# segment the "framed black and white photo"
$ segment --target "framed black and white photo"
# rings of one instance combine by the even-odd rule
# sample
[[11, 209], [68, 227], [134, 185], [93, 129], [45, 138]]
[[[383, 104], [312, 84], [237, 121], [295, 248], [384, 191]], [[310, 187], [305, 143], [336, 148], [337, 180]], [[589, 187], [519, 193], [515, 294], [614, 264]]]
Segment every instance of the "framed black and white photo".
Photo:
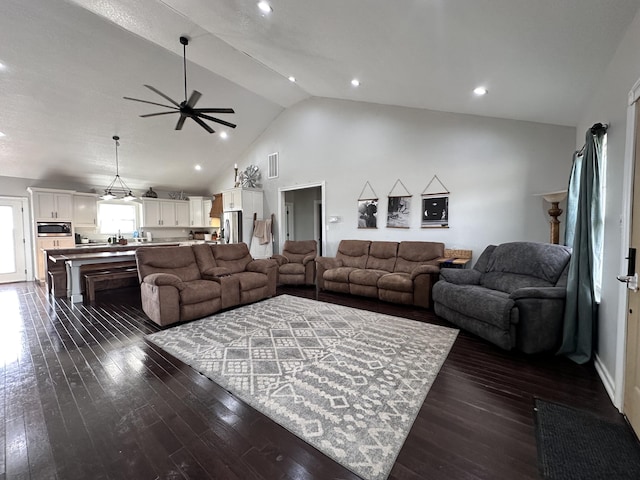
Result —
[[366, 229], [371, 228], [377, 228], [377, 219], [378, 203], [378, 199], [366, 199], [364, 200], [358, 200], [358, 228]]
[[387, 226], [389, 228], [410, 228], [411, 198], [411, 196], [388, 196]]
[[422, 195], [422, 204], [421, 227], [424, 228], [434, 227], [439, 228], [447, 228], [449, 221], [449, 195], [439, 194], [441, 195]]

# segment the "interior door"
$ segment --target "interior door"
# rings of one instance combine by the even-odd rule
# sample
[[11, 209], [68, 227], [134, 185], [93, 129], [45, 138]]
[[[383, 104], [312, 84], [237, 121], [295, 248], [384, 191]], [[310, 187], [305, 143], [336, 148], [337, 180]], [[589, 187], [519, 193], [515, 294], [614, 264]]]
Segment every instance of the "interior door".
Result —
[[[640, 437], [640, 291], [628, 290], [628, 299], [625, 372], [625, 390], [623, 410], [636, 433]], [[632, 209], [631, 248], [635, 248], [640, 256], [640, 137], [639, 133], [640, 125], [640, 109], [636, 105], [636, 120], [634, 172], [633, 201]]]
[[22, 200], [14, 199], [0, 198], [0, 283], [27, 281], [26, 253], [25, 242], [25, 230], [23, 221]]

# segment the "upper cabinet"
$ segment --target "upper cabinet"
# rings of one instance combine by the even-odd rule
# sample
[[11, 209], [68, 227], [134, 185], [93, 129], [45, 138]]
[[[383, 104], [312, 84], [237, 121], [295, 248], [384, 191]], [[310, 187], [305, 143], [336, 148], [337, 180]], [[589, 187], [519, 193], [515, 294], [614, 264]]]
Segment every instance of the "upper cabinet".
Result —
[[[212, 201], [210, 197], [194, 196], [189, 196], [190, 216], [190, 227], [208, 228], [211, 226], [210, 221], [210, 214], [212, 211]], [[220, 199], [220, 206], [222, 203], [222, 199]]]
[[73, 196], [73, 223], [74, 227], [97, 227], [97, 194], [81, 193], [75, 193]]
[[190, 226], [189, 211], [189, 202], [182, 200], [170, 200], [150, 199], [144, 198], [142, 201], [142, 220], [141, 225], [143, 228], [158, 227], [186, 227]]
[[71, 222], [73, 218], [73, 207], [72, 192], [68, 191], [47, 189], [31, 188], [27, 188], [31, 195], [34, 220], [44, 222], [53, 220], [58, 221], [67, 221]]
[[262, 190], [258, 190], [242, 188], [236, 188], [224, 191], [222, 195], [223, 199], [223, 207], [224, 211], [237, 211], [242, 210], [247, 214], [258, 213], [261, 217], [262, 213], [263, 203], [263, 194]]

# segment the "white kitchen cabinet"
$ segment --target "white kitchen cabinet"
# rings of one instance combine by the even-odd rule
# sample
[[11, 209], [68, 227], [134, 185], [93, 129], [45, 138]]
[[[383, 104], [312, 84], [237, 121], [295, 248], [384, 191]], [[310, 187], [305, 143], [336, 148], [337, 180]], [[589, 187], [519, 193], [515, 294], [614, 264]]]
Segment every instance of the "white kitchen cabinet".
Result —
[[261, 218], [263, 205], [263, 194], [262, 190], [249, 189], [243, 188], [235, 188], [223, 192], [223, 207], [224, 211], [236, 211], [241, 210], [247, 214], [253, 215], [253, 212], [257, 212]]
[[64, 248], [75, 248], [75, 241], [73, 237], [38, 237], [36, 243], [36, 253], [37, 257], [36, 262], [36, 278], [41, 282], [46, 282], [46, 277], [47, 267], [45, 264], [44, 250], [52, 250]]
[[143, 211], [141, 226], [142, 228], [159, 227], [189, 227], [189, 201], [180, 200], [142, 199]]
[[28, 190], [31, 194], [34, 220], [43, 222], [50, 221], [66, 221], [71, 222], [73, 215], [73, 209], [72, 192], [68, 191], [55, 190], [51, 189], [45, 189], [29, 188]]
[[209, 212], [211, 211], [212, 201], [209, 197], [195, 196], [189, 197], [190, 217], [190, 226], [196, 228], [208, 228], [210, 224]]
[[73, 196], [73, 227], [96, 227], [97, 223], [97, 194], [81, 193], [75, 193]]

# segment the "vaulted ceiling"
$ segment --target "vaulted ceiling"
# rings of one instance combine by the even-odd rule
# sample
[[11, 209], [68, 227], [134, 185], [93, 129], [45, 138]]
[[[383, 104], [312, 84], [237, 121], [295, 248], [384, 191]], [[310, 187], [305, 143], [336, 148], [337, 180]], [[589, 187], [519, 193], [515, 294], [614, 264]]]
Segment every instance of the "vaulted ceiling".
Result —
[[[312, 96], [334, 98], [572, 126], [579, 121], [582, 106], [603, 72], [638, 8], [638, 0], [321, 0], [272, 0], [272, 13], [262, 13], [254, 0], [2, 0], [0, 8], [0, 94], [0, 175], [46, 180], [67, 180], [106, 187], [115, 174], [114, 134], [120, 135], [120, 173], [131, 187], [206, 191], [217, 172], [230, 166], [285, 108]], [[181, 131], [174, 131], [177, 115], [142, 118], [138, 116], [164, 109], [122, 99], [124, 95], [161, 103], [166, 101], [142, 85], [151, 85], [180, 102], [184, 97], [181, 34], [191, 38], [187, 51], [188, 89], [203, 93], [197, 107], [232, 107], [236, 114], [218, 116], [239, 126], [235, 129], [211, 124], [217, 133], [211, 135], [189, 119]], [[481, 84], [490, 91], [485, 97], [474, 96], [472, 90]], [[353, 78], [360, 79], [360, 87], [350, 85]]]

